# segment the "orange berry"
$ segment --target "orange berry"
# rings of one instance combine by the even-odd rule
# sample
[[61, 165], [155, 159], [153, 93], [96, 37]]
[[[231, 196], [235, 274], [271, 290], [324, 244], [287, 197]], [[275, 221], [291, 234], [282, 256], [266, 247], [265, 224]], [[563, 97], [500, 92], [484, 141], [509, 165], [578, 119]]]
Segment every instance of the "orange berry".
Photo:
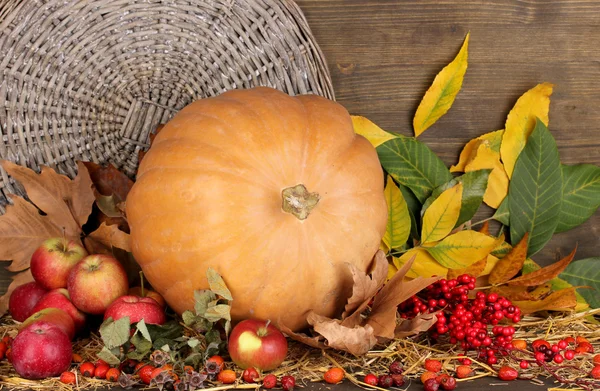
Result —
[[437, 375], [435, 372], [430, 371], [426, 371], [421, 375], [420, 379], [423, 384], [428, 380], [431, 379], [436, 379]]
[[340, 382], [344, 379], [345, 375], [344, 369], [337, 367], [328, 370], [324, 375], [324, 379], [327, 383], [332, 384], [336, 384]]
[[237, 378], [236, 373], [232, 370], [227, 369], [219, 372], [217, 379], [220, 382], [224, 384], [233, 384]]
[[152, 374], [155, 369], [156, 369], [153, 365], [147, 364], [137, 370], [137, 373], [141, 380], [144, 384], [149, 385], [152, 378]]
[[435, 372], [439, 372], [442, 368], [442, 364], [440, 361], [431, 359], [426, 359], [424, 363], [424, 368], [428, 371]]
[[593, 359], [593, 363], [597, 365], [600, 365], [600, 354], [596, 354]]
[[107, 371], [106, 376], [106, 380], [113, 382], [117, 382], [119, 377], [121, 373], [119, 369], [117, 368], [111, 368]]
[[83, 361], [83, 360], [82, 356], [76, 353], [73, 353], [72, 356], [72, 362], [75, 363], [82, 363]]
[[521, 350], [527, 350], [527, 342], [524, 340], [516, 339], [511, 342], [513, 347], [513, 348]]
[[183, 369], [183, 372], [187, 374], [194, 372], [194, 368], [193, 367], [189, 365], [185, 365]]
[[222, 371], [224, 368], [224, 360], [221, 356], [217, 355], [213, 355], [215, 356], [212, 356], [206, 360], [206, 363], [213, 362], [217, 364], [219, 368], [219, 371]]
[[575, 340], [577, 344], [581, 344], [579, 343], [584, 342], [589, 343], [589, 340], [586, 338], [582, 336], [577, 336]]
[[581, 341], [576, 347], [575, 350], [576, 353], [594, 353], [594, 349], [592, 345], [588, 342]]
[[75, 373], [68, 371], [64, 371], [66, 372], [61, 373], [60, 378], [60, 382], [64, 383], [65, 384], [72, 384], [72, 385], [76, 384], [76, 378]]
[[247, 383], [255, 383], [256, 381], [260, 376], [257, 370], [253, 367], [248, 367], [243, 371], [242, 375], [242, 379]]
[[600, 379], [600, 365], [596, 365], [592, 370], [591, 369], [590, 376], [595, 379]]
[[93, 363], [89, 362], [84, 362], [79, 367], [81, 375], [87, 377], [94, 377], [96, 367], [95, 367]]
[[472, 376], [473, 376], [474, 373], [470, 365], [459, 365], [456, 369], [456, 377], [460, 379], [468, 378]]

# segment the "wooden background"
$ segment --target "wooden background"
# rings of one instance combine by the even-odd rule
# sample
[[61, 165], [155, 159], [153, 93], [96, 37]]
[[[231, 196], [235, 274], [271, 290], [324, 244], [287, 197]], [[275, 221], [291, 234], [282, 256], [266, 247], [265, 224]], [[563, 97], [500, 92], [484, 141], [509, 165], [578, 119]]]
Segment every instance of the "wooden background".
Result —
[[[449, 1], [297, 0], [329, 64], [337, 99], [352, 113], [368, 117], [384, 129], [412, 136], [412, 119], [419, 102], [435, 76], [458, 52], [466, 34], [470, 30], [469, 63], [462, 89], [449, 112], [418, 138], [434, 150], [448, 166], [457, 162], [459, 152], [468, 140], [482, 134], [503, 128], [508, 113], [521, 94], [542, 81], [555, 84], [551, 102], [549, 127], [557, 142], [562, 162], [566, 164], [587, 163], [600, 165], [600, 1], [571, 0], [551, 1], [534, 0], [528, 1]], [[533, 257], [538, 263], [547, 264], [568, 253], [578, 244], [576, 260], [600, 255], [600, 211], [580, 227], [554, 236], [542, 251]], [[491, 210], [482, 210], [476, 218], [488, 216]]]

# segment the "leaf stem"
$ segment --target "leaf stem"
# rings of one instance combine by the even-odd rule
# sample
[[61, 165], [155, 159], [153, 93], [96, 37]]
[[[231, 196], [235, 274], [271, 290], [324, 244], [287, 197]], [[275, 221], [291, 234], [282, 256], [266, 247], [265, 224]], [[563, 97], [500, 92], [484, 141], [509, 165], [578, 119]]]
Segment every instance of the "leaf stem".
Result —
[[471, 227], [482, 224], [486, 222], [494, 219], [494, 217], [492, 215], [491, 217], [472, 223], [471, 222]]

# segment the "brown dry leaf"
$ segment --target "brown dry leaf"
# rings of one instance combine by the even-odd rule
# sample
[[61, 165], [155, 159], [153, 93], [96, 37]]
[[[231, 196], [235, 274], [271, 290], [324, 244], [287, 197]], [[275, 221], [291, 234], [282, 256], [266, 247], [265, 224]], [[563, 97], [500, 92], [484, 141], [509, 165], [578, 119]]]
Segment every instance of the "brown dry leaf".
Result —
[[366, 274], [351, 264], [347, 264], [350, 269], [354, 281], [352, 294], [347, 303], [342, 317], [345, 326], [352, 327], [360, 322], [359, 316], [366, 308], [369, 302], [385, 282], [388, 271], [388, 263], [384, 252], [379, 249], [372, 260], [373, 270], [370, 276]]
[[437, 314], [440, 311], [432, 313], [421, 313], [411, 319], [407, 319], [402, 321], [396, 328], [394, 333], [396, 338], [402, 338], [418, 334], [418, 333], [428, 331], [437, 321]]
[[529, 314], [541, 311], [551, 310], [556, 311], [561, 311], [574, 309], [577, 304], [577, 299], [575, 293], [575, 287], [563, 289], [553, 292], [542, 300], [524, 301], [513, 301], [513, 304], [521, 309], [522, 314]]
[[28, 197], [34, 205], [44, 212], [51, 221], [60, 228], [64, 229], [67, 236], [77, 236], [81, 231], [81, 227], [74, 218], [71, 211], [70, 204], [72, 201], [71, 186], [71, 182], [69, 178], [63, 175], [57, 173], [49, 167], [42, 167], [40, 175], [30, 169], [5, 160], [2, 163], [3, 168], [17, 181], [21, 183], [25, 189]]
[[448, 269], [448, 272], [446, 278], [450, 279], [454, 279], [463, 274], [469, 274], [474, 276], [478, 276], [482, 274], [486, 268], [487, 262], [489, 255], [480, 260], [474, 263], [468, 267], [463, 269]]
[[520, 272], [527, 257], [528, 239], [529, 234], [525, 232], [525, 234], [518, 244], [514, 246], [508, 254], [498, 261], [495, 267], [491, 271], [489, 278], [489, 283], [495, 285], [504, 283], [508, 281]]
[[393, 278], [387, 282], [381, 290], [375, 297], [371, 311], [366, 321], [366, 325], [370, 325], [373, 329], [375, 337], [390, 338], [394, 338], [396, 325], [397, 309], [398, 305], [441, 278], [435, 277], [425, 278], [421, 277], [408, 281], [404, 281], [404, 277], [411, 267], [414, 260], [414, 257], [401, 267]]
[[571, 253], [559, 261], [555, 263], [507, 282], [508, 285], [531, 286], [537, 286], [546, 283], [559, 275], [569, 264], [574, 258], [577, 248], [577, 244]]
[[103, 222], [97, 230], [89, 234], [86, 240], [86, 249], [88, 245], [93, 246], [100, 244], [109, 249], [113, 247], [119, 248], [131, 253], [130, 240], [130, 235], [120, 230], [117, 225], [107, 225]]
[[277, 323], [276, 325], [278, 329], [288, 336], [290, 338], [294, 340], [305, 344], [309, 346], [321, 349], [327, 349], [328, 347], [323, 341], [323, 336], [319, 335], [315, 337], [311, 337], [303, 333], [298, 333], [294, 332], [282, 323]]
[[[5, 260], [12, 260], [11, 264], [7, 269], [14, 272], [23, 270], [28, 268], [32, 254], [40, 245], [45, 240], [52, 237], [58, 237], [63, 235], [62, 229], [55, 225], [49, 217], [41, 215], [36, 207], [21, 197], [12, 196], [13, 205], [6, 206], [6, 213], [0, 217], [0, 239], [2, 243], [0, 247], [0, 259]], [[68, 237], [71, 239], [78, 240], [79, 234], [75, 237]]]
[[92, 162], [84, 162], [84, 163], [88, 170], [93, 183], [97, 191], [103, 195], [107, 196], [114, 195], [117, 203], [126, 200], [127, 195], [134, 183], [131, 179], [111, 164], [105, 167]]
[[505, 286], [497, 286], [493, 287], [488, 291], [491, 293], [495, 293], [508, 299], [512, 301], [527, 300], [537, 300], [528, 292], [527, 287], [515, 286], [509, 286], [503, 285]]
[[356, 356], [360, 356], [368, 352], [377, 342], [374, 333], [374, 329], [370, 325], [358, 326], [352, 328], [341, 325], [340, 321], [321, 316], [311, 311], [308, 315], [307, 320], [309, 324], [313, 326], [314, 330], [325, 337], [327, 347], [346, 351]]
[[537, 287], [532, 291], [530, 292], [530, 296], [535, 300], [537, 300], [544, 296], [548, 294], [552, 291], [552, 284], [550, 283], [546, 283]]
[[4, 295], [0, 297], [0, 314], [4, 314], [8, 309], [8, 305], [10, 296], [15, 288], [19, 286], [33, 281], [32, 275], [29, 269], [13, 276], [12, 277], [12, 281], [8, 287], [8, 288]]
[[77, 162], [78, 170], [78, 174], [71, 183], [71, 211], [79, 226], [82, 227], [87, 222], [92, 210], [95, 199], [92, 189], [92, 181], [88, 171], [83, 162], [79, 161]]

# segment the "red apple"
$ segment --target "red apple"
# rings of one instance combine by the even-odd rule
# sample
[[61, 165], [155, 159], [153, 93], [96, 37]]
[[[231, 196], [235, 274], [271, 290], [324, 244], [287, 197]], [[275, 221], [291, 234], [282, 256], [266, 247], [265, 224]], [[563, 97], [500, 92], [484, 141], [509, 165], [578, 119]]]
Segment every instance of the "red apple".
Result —
[[280, 365], [286, 357], [288, 345], [285, 336], [274, 326], [267, 321], [253, 319], [249, 319], [240, 322], [235, 326], [231, 332], [229, 340], [228, 349], [232, 361], [242, 369], [253, 367], [265, 371], [274, 369]]
[[72, 353], [72, 348], [70, 339], [60, 328], [50, 322], [38, 321], [21, 330], [12, 343], [11, 350], [11, 355], [12, 363], [17, 373], [22, 377], [28, 379], [42, 379], [48, 377], [57, 376], [68, 369], [71, 363]]
[[131, 323], [136, 323], [143, 319], [148, 324], [161, 324], [165, 323], [166, 319], [163, 309], [155, 300], [148, 297], [128, 296], [118, 297], [107, 309], [104, 314], [104, 318], [105, 320], [111, 317], [115, 320], [125, 317], [129, 317]]
[[14, 289], [9, 299], [9, 311], [14, 320], [21, 322], [28, 318], [33, 312], [32, 310], [39, 301], [48, 291], [36, 281], [21, 285]]
[[86, 250], [77, 242], [63, 238], [52, 238], [43, 242], [41, 246], [33, 253], [30, 263], [31, 272], [34, 278], [39, 284], [48, 289], [66, 288], [68, 275], [71, 269], [83, 258], [88, 255]]
[[127, 294], [128, 288], [128, 278], [125, 269], [118, 260], [111, 256], [102, 254], [89, 255], [79, 262], [70, 272], [67, 286], [73, 302], [77, 308], [84, 312], [92, 314], [103, 314], [110, 304], [119, 297]]
[[69, 314], [73, 320], [75, 325], [75, 330], [76, 332], [82, 328], [86, 322], [86, 318], [85, 314], [78, 310], [71, 301], [68, 289], [60, 288], [48, 292], [37, 304], [33, 310], [33, 314], [46, 308], [57, 308], [62, 310]]
[[73, 320], [69, 314], [62, 310], [57, 308], [45, 308], [35, 313], [25, 320], [20, 326], [20, 330], [24, 329], [35, 322], [42, 321], [50, 323], [55, 325], [59, 328], [71, 339], [73, 339], [75, 332], [75, 325]]
[[144, 289], [144, 293], [142, 296], [142, 290], [140, 286], [135, 286], [137, 287], [131, 287], [128, 292], [128, 295], [133, 296], [143, 297], [147, 297], [155, 300], [161, 307], [165, 307], [166, 303], [163, 297], [157, 292], [148, 289]]

